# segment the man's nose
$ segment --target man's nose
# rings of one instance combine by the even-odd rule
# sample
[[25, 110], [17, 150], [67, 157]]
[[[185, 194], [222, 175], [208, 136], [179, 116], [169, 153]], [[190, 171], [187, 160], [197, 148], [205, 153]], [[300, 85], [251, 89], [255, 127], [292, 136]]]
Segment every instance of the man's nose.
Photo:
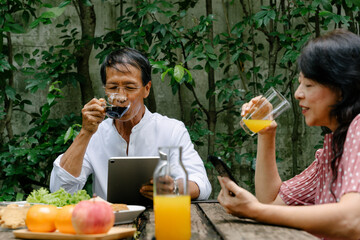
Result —
[[122, 103], [126, 102], [128, 98], [127, 97], [126, 93], [123, 93], [119, 92], [117, 97], [116, 100], [117, 102]]
[[116, 93], [112, 93], [110, 98], [113, 103], [111, 104], [120, 104], [126, 102], [128, 98], [127, 99], [127, 95], [126, 91], [117, 90], [117, 92]]

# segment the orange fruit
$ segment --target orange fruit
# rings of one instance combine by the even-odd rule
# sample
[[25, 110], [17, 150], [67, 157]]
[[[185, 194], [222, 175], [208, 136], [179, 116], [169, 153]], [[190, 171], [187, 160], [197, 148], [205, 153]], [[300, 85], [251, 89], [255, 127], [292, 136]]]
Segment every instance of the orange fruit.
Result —
[[36, 232], [52, 232], [56, 230], [55, 223], [55, 218], [57, 214], [58, 210], [56, 206], [50, 205], [34, 205], [29, 208], [29, 209], [27, 213], [25, 222], [27, 227], [29, 231]]
[[76, 205], [67, 205], [59, 209], [55, 219], [55, 225], [57, 230], [62, 233], [69, 233], [74, 234], [76, 233], [74, 228], [73, 227], [71, 217], [72, 219], [72, 213], [75, 206]]

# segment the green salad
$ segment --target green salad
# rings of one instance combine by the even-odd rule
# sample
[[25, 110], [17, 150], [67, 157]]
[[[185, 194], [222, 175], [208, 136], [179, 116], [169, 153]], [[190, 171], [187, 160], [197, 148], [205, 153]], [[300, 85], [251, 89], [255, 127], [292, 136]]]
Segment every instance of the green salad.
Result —
[[27, 198], [26, 201], [29, 203], [42, 203], [52, 205], [59, 207], [66, 206], [64, 205], [76, 204], [81, 201], [90, 199], [90, 196], [87, 194], [86, 190], [80, 190], [77, 192], [73, 194], [71, 194], [67, 192], [62, 188], [55, 192], [51, 193], [46, 189], [45, 188], [41, 188], [37, 190], [33, 190]]

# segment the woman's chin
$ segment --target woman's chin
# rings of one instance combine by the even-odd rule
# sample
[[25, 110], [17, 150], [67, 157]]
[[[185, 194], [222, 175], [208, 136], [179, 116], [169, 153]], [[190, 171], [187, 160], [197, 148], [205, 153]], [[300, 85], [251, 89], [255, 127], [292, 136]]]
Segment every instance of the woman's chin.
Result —
[[305, 122], [307, 126], [311, 127], [312, 126], [316, 126], [313, 121], [305, 119]]

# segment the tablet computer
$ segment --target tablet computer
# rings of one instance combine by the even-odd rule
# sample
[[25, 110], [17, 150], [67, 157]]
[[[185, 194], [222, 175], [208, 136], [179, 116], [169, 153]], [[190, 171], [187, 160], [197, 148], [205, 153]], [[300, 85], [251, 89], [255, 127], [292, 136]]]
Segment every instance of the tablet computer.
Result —
[[142, 185], [148, 183], [152, 179], [155, 168], [159, 160], [158, 156], [145, 157], [113, 157], [108, 160], [108, 176], [107, 197], [107, 201], [113, 203], [122, 203], [130, 205], [138, 205], [147, 206], [152, 205], [152, 201], [142, 196], [139, 191]]

